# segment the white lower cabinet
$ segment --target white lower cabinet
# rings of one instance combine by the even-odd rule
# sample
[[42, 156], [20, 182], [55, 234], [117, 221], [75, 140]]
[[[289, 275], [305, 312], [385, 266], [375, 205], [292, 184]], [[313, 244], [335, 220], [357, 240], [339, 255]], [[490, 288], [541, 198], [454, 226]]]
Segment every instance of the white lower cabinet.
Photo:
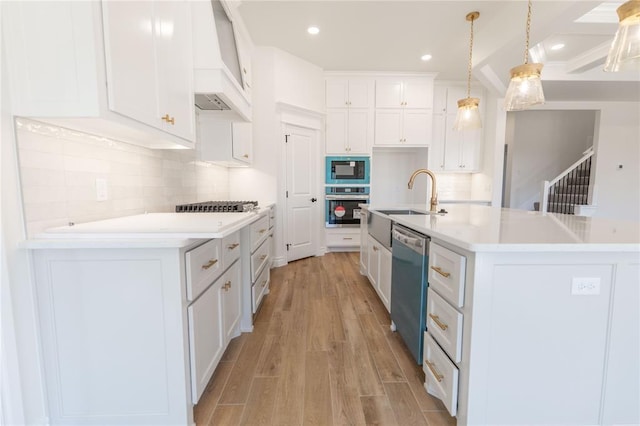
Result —
[[191, 364], [191, 381], [192, 401], [195, 405], [204, 391], [223, 353], [224, 341], [221, 318], [222, 310], [222, 282], [220, 278], [204, 292], [188, 309], [190, 358]]
[[391, 285], [391, 264], [392, 260], [391, 251], [387, 249], [370, 235], [368, 235], [368, 262], [367, 275], [371, 283], [387, 310], [390, 311]]
[[325, 228], [326, 246], [328, 250], [334, 249], [337, 250], [347, 250], [351, 248], [356, 248], [360, 246], [360, 230], [357, 228]]
[[368, 274], [368, 237], [369, 239], [368, 230], [368, 225], [369, 213], [367, 209], [362, 209], [361, 213], [360, 228], [360, 272], [363, 276]]
[[424, 341], [423, 369], [425, 373], [425, 388], [428, 393], [442, 400], [449, 413], [454, 417], [457, 413], [458, 385], [458, 369], [454, 363], [452, 363], [428, 332], [425, 332]]

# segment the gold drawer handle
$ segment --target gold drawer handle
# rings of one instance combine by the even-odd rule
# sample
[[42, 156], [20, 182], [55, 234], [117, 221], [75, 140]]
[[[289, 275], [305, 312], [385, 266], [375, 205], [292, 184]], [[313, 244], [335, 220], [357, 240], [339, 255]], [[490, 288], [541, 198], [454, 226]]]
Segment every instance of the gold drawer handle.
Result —
[[378, 248], [375, 246], [373, 246], [373, 250], [376, 251], [378, 251]]
[[262, 229], [258, 231], [260, 234], [261, 234], [267, 231], [267, 229]]
[[208, 269], [217, 263], [219, 261], [216, 259], [212, 259], [206, 264], [202, 265], [202, 269], [206, 270]]
[[449, 272], [445, 272], [439, 267], [435, 266], [431, 266], [431, 268], [439, 274], [446, 278], [447, 278], [451, 275]]
[[353, 240], [353, 238], [351, 237], [343, 237], [343, 240]]
[[228, 246], [228, 250], [233, 250], [239, 246], [241, 244], [237, 243], [233, 243]]
[[173, 125], [175, 124], [175, 118], [173, 117], [171, 117], [167, 114], [164, 115], [166, 116], [161, 117], [161, 119]]
[[243, 158], [247, 158], [248, 160], [249, 156], [248, 154], [244, 154], [243, 157]]
[[265, 281], [264, 279], [261, 285], [263, 287], [265, 287], [267, 283], [266, 279]]
[[425, 362], [430, 370], [433, 374], [438, 382], [442, 382], [442, 380], [444, 377], [443, 375], [438, 372], [433, 364], [427, 360], [425, 360]]
[[261, 260], [259, 261], [264, 261], [267, 257], [267, 255], [261, 255], [259, 259]]
[[437, 315], [434, 315], [430, 313], [429, 316], [438, 326], [442, 331], [447, 330], [448, 326], [447, 324], [442, 323]]
[[224, 285], [223, 287], [225, 291], [229, 291], [230, 287], [231, 289], [231, 283], [232, 285], [231, 281], [227, 281]]

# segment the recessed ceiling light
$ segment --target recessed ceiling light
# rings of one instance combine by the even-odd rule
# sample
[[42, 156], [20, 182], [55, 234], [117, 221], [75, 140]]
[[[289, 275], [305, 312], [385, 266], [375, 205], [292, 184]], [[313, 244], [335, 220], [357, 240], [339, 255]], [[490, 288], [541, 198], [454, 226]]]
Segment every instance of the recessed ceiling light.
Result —
[[319, 33], [319, 28], [315, 26], [310, 26], [309, 28], [308, 26], [307, 32], [310, 34], [315, 35]]
[[551, 45], [551, 50], [559, 50], [564, 48], [565, 46], [565, 44], [561, 43], [559, 43], [552, 46]]
[[428, 60], [432, 59], [432, 55], [428, 54], [426, 54], [420, 57], [422, 58], [419, 58], [423, 61], [430, 61]]

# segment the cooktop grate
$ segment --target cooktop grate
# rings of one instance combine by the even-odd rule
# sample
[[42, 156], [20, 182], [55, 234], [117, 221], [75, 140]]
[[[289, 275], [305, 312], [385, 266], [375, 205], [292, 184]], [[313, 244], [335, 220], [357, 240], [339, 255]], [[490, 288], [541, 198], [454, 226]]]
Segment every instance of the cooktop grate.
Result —
[[175, 209], [176, 212], [240, 212], [238, 213], [253, 211], [258, 205], [258, 201], [207, 201], [205, 202], [177, 205]]

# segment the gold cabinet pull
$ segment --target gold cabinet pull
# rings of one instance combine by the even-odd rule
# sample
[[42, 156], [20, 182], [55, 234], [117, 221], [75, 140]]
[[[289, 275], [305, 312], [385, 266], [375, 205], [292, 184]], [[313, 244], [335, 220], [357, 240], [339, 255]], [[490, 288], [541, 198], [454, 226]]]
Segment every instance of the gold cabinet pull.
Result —
[[266, 259], [267, 257], [267, 255], [261, 255], [260, 257], [260, 261], [262, 261]]
[[373, 250], [376, 251], [378, 251], [378, 248], [375, 246], [373, 246]]
[[431, 266], [431, 268], [439, 274], [446, 278], [447, 278], [451, 275], [449, 272], [445, 272], [439, 267], [435, 266]]
[[267, 280], [263, 280], [263, 282], [261, 284], [262, 287], [265, 287], [267, 283]]
[[258, 231], [260, 234], [261, 234], [267, 231], [266, 229], [262, 229]]
[[233, 250], [239, 246], [241, 244], [237, 243], [233, 243], [228, 246], [228, 250]]
[[208, 269], [217, 263], [219, 261], [216, 259], [211, 259], [206, 264], [202, 265], [202, 269], [206, 270], [207, 269]]
[[432, 363], [425, 359], [425, 362], [430, 370], [433, 374], [438, 382], [441, 382], [444, 377], [442, 374], [440, 374]]
[[447, 330], [448, 326], [447, 324], [442, 323], [437, 315], [434, 315], [430, 313], [429, 316], [437, 325], [442, 331]]
[[165, 114], [165, 116], [161, 117], [161, 119], [173, 125], [175, 124], [175, 119], [174, 117], [170, 117], [169, 114]]
[[230, 287], [231, 289], [231, 283], [232, 285], [231, 281], [227, 281], [224, 285], [223, 287], [225, 291], [229, 291]]
[[249, 156], [248, 154], [244, 154], [243, 157], [243, 158], [247, 158], [248, 160]]

